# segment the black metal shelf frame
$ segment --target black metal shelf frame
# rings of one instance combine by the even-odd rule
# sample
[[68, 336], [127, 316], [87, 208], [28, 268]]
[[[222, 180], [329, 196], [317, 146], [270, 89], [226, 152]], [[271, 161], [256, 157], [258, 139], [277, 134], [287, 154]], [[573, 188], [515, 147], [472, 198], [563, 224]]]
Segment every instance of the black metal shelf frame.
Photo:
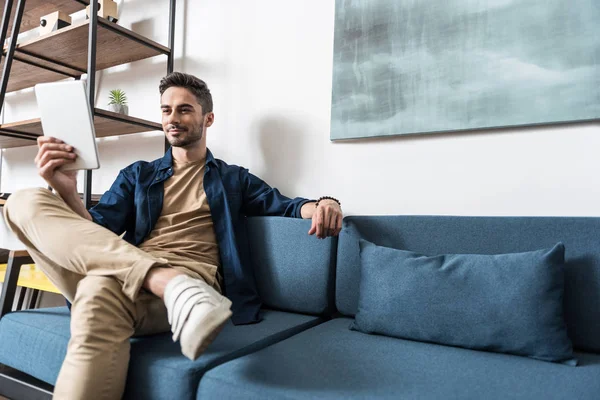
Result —
[[[14, 23], [12, 28], [11, 37], [8, 50], [5, 59], [0, 86], [0, 111], [2, 110], [8, 83], [8, 78], [10, 74], [13, 59], [17, 43], [18, 36], [26, 2], [26, 0], [19, 0], [17, 6]], [[0, 44], [3, 48], [7, 31], [14, 0], [7, 0], [6, 3], [2, 23], [2, 28], [0, 34]]]

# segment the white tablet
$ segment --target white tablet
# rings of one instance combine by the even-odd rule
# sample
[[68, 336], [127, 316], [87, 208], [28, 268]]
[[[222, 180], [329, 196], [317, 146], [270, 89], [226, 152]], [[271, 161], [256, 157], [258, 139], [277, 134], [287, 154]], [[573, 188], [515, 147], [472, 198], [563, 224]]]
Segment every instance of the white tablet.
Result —
[[35, 92], [43, 130], [45, 136], [55, 137], [72, 146], [77, 157], [75, 162], [61, 167], [65, 170], [96, 169], [100, 167], [98, 152], [96, 143], [93, 119], [86, 93], [86, 84], [81, 81], [65, 81], [67, 82], [48, 83], [35, 85]]

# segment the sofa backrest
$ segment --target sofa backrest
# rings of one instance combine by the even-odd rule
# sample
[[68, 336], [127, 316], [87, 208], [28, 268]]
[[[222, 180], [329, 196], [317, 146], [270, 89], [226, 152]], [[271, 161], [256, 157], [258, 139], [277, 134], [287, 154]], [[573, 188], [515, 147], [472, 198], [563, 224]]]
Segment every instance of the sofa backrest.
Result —
[[275, 309], [308, 314], [329, 315], [335, 310], [334, 299], [335, 269], [337, 238], [319, 240], [314, 236], [309, 236], [308, 232], [311, 226], [311, 221], [291, 218], [273, 217], [253, 217], [247, 219], [247, 231], [250, 257], [253, 263], [258, 291], [264, 306]]
[[360, 271], [359, 237], [379, 245], [418, 252], [429, 255], [457, 253], [494, 254], [520, 252], [552, 247], [557, 242], [563, 242], [566, 250], [565, 303], [565, 314], [569, 335], [577, 349], [600, 352], [600, 218], [556, 217], [463, 217], [441, 216], [354, 216], [345, 218], [342, 232], [339, 239], [336, 280], [336, 306], [343, 315], [354, 316], [357, 311]]

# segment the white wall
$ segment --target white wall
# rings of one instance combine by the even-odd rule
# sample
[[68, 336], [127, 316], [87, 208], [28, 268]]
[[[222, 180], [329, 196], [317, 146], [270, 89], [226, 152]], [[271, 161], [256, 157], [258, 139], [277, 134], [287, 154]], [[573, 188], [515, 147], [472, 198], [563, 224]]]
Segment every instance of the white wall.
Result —
[[[204, 78], [212, 89], [217, 122], [209, 131], [209, 146], [217, 157], [242, 165], [291, 196], [317, 197], [325, 194], [340, 197], [348, 214], [548, 215], [600, 215], [600, 159], [597, 155], [600, 146], [599, 123], [577, 124], [552, 127], [365, 140], [333, 144], [329, 138], [334, 9], [334, 0], [202, 0], [179, 0], [176, 68]], [[99, 106], [105, 105], [108, 90], [119, 87], [129, 94], [131, 115], [159, 121], [157, 84], [166, 69], [161, 57], [110, 70], [99, 76]], [[108, 188], [119, 169], [138, 159], [153, 159], [161, 156], [163, 140], [159, 133], [103, 140], [100, 145], [103, 168], [95, 174], [94, 191], [101, 192]], [[128, 0], [123, 4], [120, 23], [165, 44], [167, 40], [167, 0]], [[10, 192], [22, 187], [41, 185], [32, 163], [36, 148], [4, 150], [1, 190]], [[37, 115], [31, 91], [7, 96], [6, 122]]]

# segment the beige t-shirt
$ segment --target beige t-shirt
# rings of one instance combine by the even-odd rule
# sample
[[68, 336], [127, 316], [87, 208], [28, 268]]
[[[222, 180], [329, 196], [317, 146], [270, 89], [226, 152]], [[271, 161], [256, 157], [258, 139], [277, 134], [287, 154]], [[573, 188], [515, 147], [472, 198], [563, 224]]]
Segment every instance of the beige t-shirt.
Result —
[[155, 256], [167, 259], [172, 267], [183, 267], [196, 273], [208, 283], [215, 286], [219, 286], [216, 277], [220, 261], [217, 241], [209, 206], [203, 186], [203, 180], [205, 169], [205, 160], [197, 162], [181, 163], [173, 159], [173, 175], [164, 182], [164, 194], [162, 211], [152, 231], [139, 247], [143, 250]]

